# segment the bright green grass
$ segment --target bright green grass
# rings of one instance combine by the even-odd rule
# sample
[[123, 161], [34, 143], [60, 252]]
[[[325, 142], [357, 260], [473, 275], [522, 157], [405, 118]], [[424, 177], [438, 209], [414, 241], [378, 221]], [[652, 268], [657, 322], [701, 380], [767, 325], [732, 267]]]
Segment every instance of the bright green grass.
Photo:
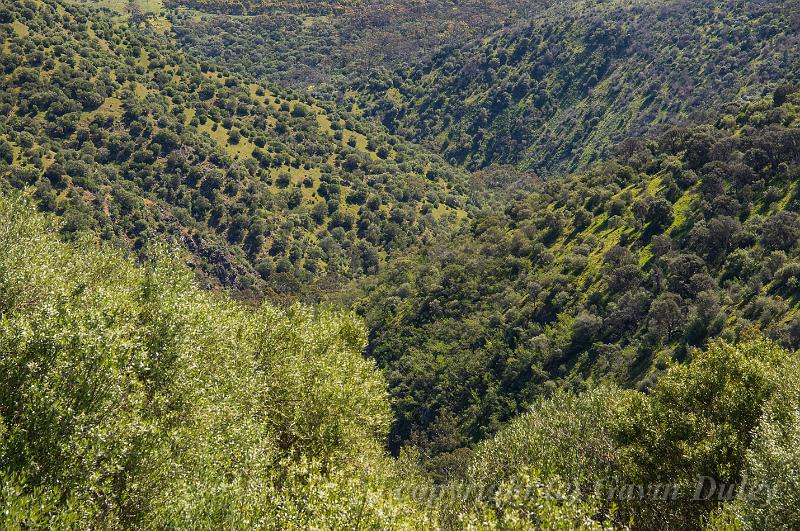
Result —
[[81, 120], [83, 124], [87, 124], [96, 116], [110, 116], [116, 119], [121, 118], [123, 113], [122, 108], [122, 101], [115, 97], [108, 97], [98, 108], [90, 112], [84, 113]]
[[240, 141], [236, 144], [229, 143], [229, 130], [220, 124], [214, 130], [213, 126], [215, 122], [209, 119], [205, 124], [201, 124], [198, 128], [199, 131], [205, 133], [209, 136], [221, 147], [225, 150], [228, 155], [237, 158], [251, 155], [255, 146], [245, 136], [241, 136]]
[[23, 38], [28, 37], [29, 33], [28, 27], [24, 24], [16, 20], [11, 24], [12, 28], [17, 36]]
[[[93, 4], [98, 7], [104, 7], [121, 14], [127, 14], [130, 2], [128, 0], [89, 0], [89, 3]], [[162, 0], [136, 0], [136, 2], [143, 13], [159, 13], [164, 7]]]

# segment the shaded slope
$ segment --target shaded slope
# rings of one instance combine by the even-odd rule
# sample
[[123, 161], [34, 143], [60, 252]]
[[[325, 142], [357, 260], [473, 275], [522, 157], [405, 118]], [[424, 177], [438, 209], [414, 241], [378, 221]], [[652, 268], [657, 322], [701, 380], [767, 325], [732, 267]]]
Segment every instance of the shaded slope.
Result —
[[628, 143], [626, 155], [595, 165], [585, 172], [543, 184], [532, 193], [519, 193], [502, 207], [485, 211], [456, 235], [396, 262], [364, 286], [368, 294], [357, 306], [371, 329], [369, 352], [387, 372], [396, 414], [392, 445], [412, 440], [437, 455], [486, 436], [540, 395], [558, 388], [582, 388], [586, 382], [611, 379], [628, 386], [649, 387], [671, 360], [686, 360], [690, 348], [718, 336], [733, 339], [751, 329], [761, 329], [791, 348], [800, 347], [800, 302], [797, 289], [800, 281], [800, 189], [800, 94], [779, 90], [776, 97], [726, 109], [717, 124], [673, 130], [654, 140]]
[[572, 1], [558, 5], [460, 50], [444, 50], [426, 65], [402, 71], [374, 74], [370, 82], [356, 86], [369, 113], [378, 117], [391, 129], [416, 140], [431, 140], [449, 160], [475, 168], [494, 163], [513, 163], [550, 176], [582, 167], [609, 154], [609, 148], [626, 137], [649, 133], [666, 124], [692, 123], [705, 120], [722, 105], [737, 98], [758, 96], [773, 82], [800, 80], [800, 59], [797, 54], [800, 19], [800, 6], [795, 2], [776, 1], [744, 2], [705, 0], [699, 2], [638, 0], [601, 2]]

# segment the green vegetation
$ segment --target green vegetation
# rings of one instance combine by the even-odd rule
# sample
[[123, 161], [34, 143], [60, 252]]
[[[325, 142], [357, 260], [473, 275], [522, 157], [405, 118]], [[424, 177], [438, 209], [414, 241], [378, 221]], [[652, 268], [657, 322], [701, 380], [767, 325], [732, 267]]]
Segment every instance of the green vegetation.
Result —
[[302, 292], [315, 299], [316, 280], [332, 290], [344, 280], [377, 270], [386, 255], [430, 237], [469, 208], [466, 177], [434, 156], [358, 120], [349, 112], [273, 88], [254, 84], [187, 57], [146, 25], [112, 19], [95, 11], [56, 0], [37, 2], [3, 0], [2, 11], [10, 16], [0, 25], [4, 40], [0, 130], [1, 170], [4, 186], [33, 190], [40, 208], [64, 216], [67, 237], [93, 232], [121, 247], [146, 250], [154, 237], [171, 240], [189, 251], [193, 264], [206, 280], [245, 293], [290, 297]]
[[520, 17], [524, 17], [551, 0], [462, 0], [458, 2], [435, 0], [404, 1], [360, 0], [345, 2], [275, 2], [271, 1], [231, 2], [223, 0], [170, 0], [168, 17], [179, 45], [194, 55], [224, 64], [229, 69], [299, 88], [310, 88], [330, 97], [332, 87], [348, 87], [352, 81], [366, 76], [377, 68], [398, 68], [417, 63], [432, 56], [441, 47], [458, 47]]
[[560, 388], [580, 390], [593, 382], [612, 380], [626, 386], [651, 387], [671, 363], [688, 359], [690, 349], [718, 336], [734, 341], [750, 329], [761, 330], [790, 349], [800, 348], [799, 242], [800, 93], [794, 92], [776, 106], [772, 97], [729, 108], [715, 125], [672, 130], [653, 140], [628, 143], [625, 155], [591, 167], [587, 172], [534, 186], [533, 191], [515, 193], [499, 207], [488, 208], [447, 240], [435, 241], [418, 252], [392, 262], [384, 271], [364, 281], [365, 297], [355, 304], [370, 329], [369, 353], [386, 371], [396, 416], [390, 445], [415, 444], [437, 459], [446, 470], [461, 447], [485, 438], [539, 397]]
[[[390, 420], [385, 384], [374, 364], [361, 356], [367, 331], [352, 315], [299, 306], [283, 311], [267, 304], [256, 310], [198, 289], [187, 269], [163, 251], [156, 261], [139, 267], [116, 251], [85, 241], [65, 243], [57, 239], [58, 225], [20, 199], [0, 199], [0, 310], [3, 316], [0, 328], [0, 524], [5, 528], [82, 528], [451, 529], [612, 529], [632, 524], [636, 528], [697, 528], [705, 521], [771, 528], [796, 523], [799, 492], [790, 467], [796, 464], [798, 358], [765, 339], [749, 339], [737, 346], [717, 340], [686, 365], [671, 366], [648, 394], [605, 386], [577, 395], [564, 392], [533, 402], [530, 410], [478, 447], [436, 492], [421, 471], [418, 452], [393, 460], [381, 448]], [[753, 496], [728, 502], [715, 496], [700, 502], [691, 499], [700, 475], [731, 485], [748, 473], [760, 484], [782, 479], [780, 497]], [[644, 485], [669, 483], [680, 496], [668, 504], [648, 498], [626, 497], [625, 485]]]
[[474, 169], [510, 163], [546, 176], [559, 176], [608, 157], [619, 142], [631, 136], [649, 135], [670, 126], [709, 121], [730, 101], [762, 96], [779, 82], [800, 81], [800, 63], [794, 50], [800, 45], [797, 3], [774, 0], [732, 6], [715, 0], [687, 4], [681, 0], [658, 1], [648, 0], [596, 2], [573, 0], [566, 2], [485, 0], [453, 4], [441, 0], [344, 3], [322, 17], [308, 1], [301, 8], [270, 2], [250, 2], [270, 11], [270, 15], [246, 16], [232, 7], [243, 4], [212, 0], [197, 2], [175, 0], [168, 14], [178, 43], [193, 54], [225, 64], [230, 69], [296, 87], [308, 88], [320, 97], [348, 102], [401, 136], [435, 146], [448, 161]]
[[288, 12], [292, 13], [323, 14], [340, 12], [348, 6], [362, 6], [358, 0], [221, 0], [166, 0], [167, 5], [174, 6], [189, 6], [206, 11], [218, 13], [249, 15]]
[[[590, 528], [630, 526], [636, 529], [765, 529], [792, 528], [796, 522], [798, 487], [791, 467], [797, 462], [790, 435], [798, 430], [797, 415], [774, 417], [779, 407], [788, 413], [797, 401], [783, 402], [794, 394], [784, 377], [797, 375], [800, 359], [765, 339], [750, 339], [736, 346], [720, 341], [713, 342], [705, 352], [698, 352], [690, 364], [672, 366], [648, 394], [605, 386], [577, 395], [557, 393], [552, 398], [535, 401], [530, 410], [513, 421], [494, 438], [478, 445], [465, 476], [475, 483], [474, 490], [503, 491], [502, 484], [535, 481], [550, 488], [558, 488], [568, 477], [573, 489], [571, 497], [582, 492], [580, 509], [561, 514], [552, 528]], [[523, 529], [538, 510], [536, 497], [522, 501], [496, 496], [484, 510], [505, 525], [493, 528]], [[743, 474], [751, 477], [741, 501], [725, 503], [736, 494], [729, 486], [741, 487]], [[457, 510], [475, 511], [471, 500]], [[641, 492], [637, 486], [660, 489]], [[782, 491], [768, 493], [777, 484]], [[715, 479], [716, 487], [709, 482], [702, 477]]]
[[466, 2], [201, 0], [0, 0], [0, 528], [7, 529], [700, 529], [796, 529], [800, 519], [800, 109], [798, 46], [800, 3], [788, 2], [470, 0]]
[[734, 4], [718, 1], [647, 0], [595, 2], [572, 0], [555, 4], [530, 18], [464, 48], [443, 50], [428, 62], [397, 71], [374, 72], [366, 82], [357, 84], [351, 94], [392, 130], [412, 139], [433, 139], [447, 159], [476, 169], [494, 163], [516, 163], [545, 175], [557, 176], [606, 157], [616, 143], [628, 137], [655, 132], [660, 126], [708, 119], [730, 100], [761, 95], [768, 82], [800, 81], [800, 60], [797, 53], [800, 24], [797, 3], [775, 0]]
[[373, 363], [360, 356], [366, 337], [364, 327], [350, 315], [295, 306], [285, 312], [269, 305], [253, 310], [202, 291], [193, 284], [191, 272], [167, 255], [141, 268], [107, 247], [99, 250], [87, 242], [63, 243], [56, 239], [57, 227], [17, 199], [0, 202], [0, 352], [0, 527], [29, 526], [88, 528], [271, 528], [412, 527], [426, 518], [410, 500], [401, 498], [400, 486], [415, 481], [408, 468], [383, 456], [382, 442], [390, 420], [385, 384]]

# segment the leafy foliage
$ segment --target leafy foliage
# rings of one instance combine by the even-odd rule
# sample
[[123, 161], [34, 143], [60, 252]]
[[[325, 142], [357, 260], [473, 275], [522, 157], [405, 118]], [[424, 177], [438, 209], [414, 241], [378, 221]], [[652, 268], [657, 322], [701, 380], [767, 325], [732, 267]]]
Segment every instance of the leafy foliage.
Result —
[[[578, 514], [585, 518], [573, 526], [630, 525], [637, 529], [697, 529], [705, 523], [736, 525], [737, 518], [755, 528], [790, 528], [797, 517], [795, 481], [795, 468], [780, 468], [792, 462], [783, 457], [775, 468], [762, 468], [750, 481], [773, 483], [783, 490], [776, 492], [755, 489], [749, 484], [741, 499], [726, 503], [747, 472], [764, 446], [753, 428], [760, 424], [760, 433], [782, 433], [796, 429], [796, 419], [772, 415], [780, 402], [790, 412], [793, 402], [785, 403], [787, 389], [796, 387], [796, 382], [787, 385], [784, 376], [797, 370], [798, 358], [769, 341], [755, 337], [737, 345], [716, 341], [687, 364], [671, 366], [649, 395], [605, 386], [576, 395], [560, 394], [536, 401], [531, 409], [504, 427], [497, 436], [478, 445], [463, 480], [471, 483], [471, 492], [484, 493], [484, 498], [466, 506], [502, 505], [509, 483], [519, 497], [529, 481], [539, 482], [541, 486], [511, 507], [546, 507], [556, 499], [567, 500], [553, 511], [573, 507], [552, 524], [557, 529]], [[709, 491], [710, 483], [699, 480], [704, 477], [716, 480], [714, 490]], [[752, 457], [746, 466], [744, 456], [749, 447]], [[724, 513], [710, 516], [715, 507]], [[698, 484], [705, 487], [697, 497]], [[454, 511], [463, 515], [463, 505]]]
[[2, 526], [35, 524], [113, 527], [292, 528], [382, 527], [425, 521], [426, 517], [398, 488], [413, 479], [405, 469], [402, 477], [380, 448], [390, 420], [385, 384], [373, 363], [360, 356], [366, 338], [363, 326], [349, 315], [298, 306], [284, 312], [266, 304], [256, 311], [201, 291], [193, 284], [191, 273], [166, 255], [154, 265], [138, 267], [109, 249], [98, 250], [84, 242], [67, 245], [56, 240], [54, 228], [19, 200], [0, 200], [2, 247], [0, 251], [0, 376], [0, 468], [3, 472]]
[[792, 528], [800, 524], [800, 515], [796, 509], [800, 504], [800, 491], [798, 483], [800, 460], [798, 449], [800, 430], [800, 418], [798, 414], [798, 381], [798, 371], [795, 365], [782, 373], [776, 384], [776, 390], [764, 407], [764, 411], [753, 436], [754, 440], [749, 449], [744, 473], [750, 483], [762, 492], [762, 496], [740, 496], [728, 507], [724, 508], [724, 514], [731, 516], [734, 522], [747, 529]]
[[[767, 529], [798, 527], [800, 399], [797, 353], [800, 343], [800, 95], [797, 91], [800, 5], [792, 2], [654, 1], [364, 1], [94, 0], [101, 11], [66, 0], [0, 0], [0, 527], [266, 529]], [[349, 307], [366, 321], [342, 309], [256, 302], [263, 297], [287, 303], [300, 297]], [[402, 137], [423, 142], [476, 173], [469, 175]], [[228, 287], [245, 303], [200, 287]], [[666, 485], [677, 495], [670, 500], [649, 489]], [[263, 82], [309, 87], [303, 94]], [[756, 494], [729, 490], [750, 481]], [[561, 178], [541, 181], [531, 170]]]
[[367, 294], [357, 305], [371, 330], [369, 352], [386, 371], [396, 415], [391, 442], [394, 449], [411, 440], [432, 454], [447, 453], [490, 434], [540, 396], [558, 388], [581, 389], [588, 382], [608, 379], [645, 389], [651, 387], [669, 363], [686, 359], [690, 346], [698, 346], [717, 336], [734, 340], [750, 329], [760, 329], [789, 348], [800, 348], [798, 303], [796, 285], [798, 202], [797, 187], [800, 135], [797, 92], [777, 107], [771, 98], [729, 108], [715, 125], [672, 130], [653, 140], [631, 143], [626, 154], [566, 179], [541, 184], [531, 193], [519, 193], [500, 208], [487, 209], [446, 242], [438, 241], [394, 264], [363, 284]]
[[778, 1], [740, 3], [706, 0], [699, 2], [646, 0], [598, 2], [577, 0], [555, 4], [522, 21], [461, 49], [444, 49], [427, 63], [403, 70], [374, 73], [368, 81], [355, 87], [362, 104], [392, 130], [411, 138], [433, 140], [447, 159], [475, 168], [495, 163], [517, 163], [545, 175], [559, 175], [585, 166], [608, 155], [611, 147], [627, 137], [652, 133], [662, 125], [685, 124], [687, 119], [704, 121], [724, 104], [738, 97], [761, 95], [769, 82], [800, 81], [800, 66], [797, 55], [799, 22], [796, 4]]

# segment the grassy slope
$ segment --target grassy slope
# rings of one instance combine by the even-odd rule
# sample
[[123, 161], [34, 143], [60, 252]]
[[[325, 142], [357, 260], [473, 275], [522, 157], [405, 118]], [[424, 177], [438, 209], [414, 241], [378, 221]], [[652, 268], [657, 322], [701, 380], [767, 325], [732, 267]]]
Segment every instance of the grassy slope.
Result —
[[[64, 2], [40, 2], [23, 9], [23, 2], [5, 2], [13, 18], [2, 27], [6, 34], [4, 60], [9, 66], [3, 78], [8, 109], [2, 136], [14, 152], [13, 165], [4, 167], [5, 180], [21, 185], [11, 174], [26, 173], [22, 181], [53, 200], [47, 207], [62, 214], [77, 213], [80, 228], [96, 229], [123, 245], [142, 245], [143, 234], [169, 233], [196, 256], [193, 260], [208, 278], [238, 289], [272, 290], [263, 279], [282, 257], [291, 260], [290, 277], [305, 282], [330, 271], [348, 277], [362, 268], [351, 264], [351, 245], [362, 251], [372, 245], [381, 258], [393, 249], [410, 245], [441, 220], [458, 217], [465, 200], [465, 179], [435, 157], [360, 121], [346, 111], [271, 87], [252, 84], [246, 79], [205, 66], [178, 51], [158, 31], [157, 5], [141, 5], [145, 15], [136, 28], [128, 27], [128, 17], [110, 11], [111, 17]], [[94, 178], [42, 179], [51, 165], [74, 166], [78, 158], [91, 167]], [[121, 186], [141, 198], [133, 213], [121, 212], [116, 192]], [[220, 189], [212, 193], [202, 191], [204, 173], [221, 171]], [[345, 230], [320, 254], [317, 242], [327, 238], [337, 223]], [[86, 91], [86, 102], [70, 110], [71, 90]], [[110, 145], [121, 140], [132, 151], [121, 159]], [[222, 213], [203, 212], [203, 192]], [[297, 280], [279, 280], [277, 289], [296, 291]], [[358, 220], [373, 227], [369, 237], [356, 233]], [[379, 209], [368, 211], [363, 201], [373, 196]], [[308, 220], [314, 206], [324, 207], [321, 216]], [[237, 143], [229, 139], [234, 129], [241, 134]], [[291, 176], [290, 183], [279, 182], [286, 172]], [[334, 203], [342, 215], [333, 221]], [[316, 265], [305, 265], [310, 252]], [[233, 236], [230, 228], [238, 223], [240, 230]], [[163, 146], [165, 137], [177, 145]], [[50, 100], [61, 100], [57, 110]], [[349, 200], [357, 190], [360, 200]], [[23, 72], [28, 84], [19, 83]], [[264, 265], [258, 275], [253, 267]]]

